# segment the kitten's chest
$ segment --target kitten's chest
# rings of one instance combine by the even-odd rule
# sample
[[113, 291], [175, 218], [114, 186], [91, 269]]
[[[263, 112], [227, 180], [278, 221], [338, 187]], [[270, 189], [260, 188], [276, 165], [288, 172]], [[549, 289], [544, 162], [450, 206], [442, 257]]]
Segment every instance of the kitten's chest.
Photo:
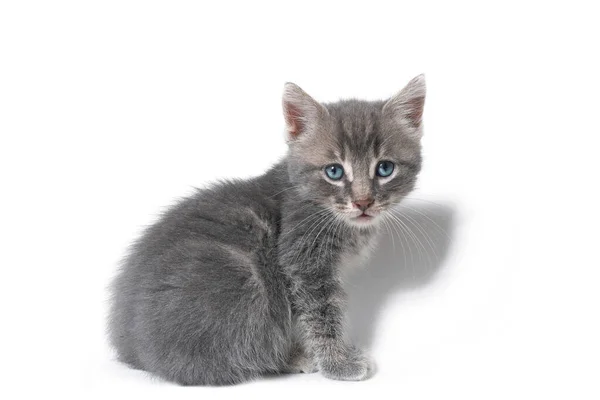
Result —
[[379, 234], [377, 233], [373, 233], [368, 235], [362, 235], [355, 237], [349, 246], [341, 252], [338, 263], [339, 270], [344, 271], [350, 271], [356, 268], [363, 266], [367, 261], [376, 247]]

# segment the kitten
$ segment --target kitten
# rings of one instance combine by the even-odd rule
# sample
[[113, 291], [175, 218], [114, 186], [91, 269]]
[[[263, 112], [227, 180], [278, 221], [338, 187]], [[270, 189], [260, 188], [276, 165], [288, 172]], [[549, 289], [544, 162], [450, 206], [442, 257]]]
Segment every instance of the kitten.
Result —
[[369, 376], [371, 368], [367, 357], [350, 343], [344, 328], [345, 296], [340, 277], [350, 260], [364, 252], [371, 245], [388, 210], [413, 189], [421, 164], [421, 125], [425, 96], [425, 81], [422, 75], [413, 79], [403, 90], [386, 102], [350, 100], [321, 105], [292, 82], [285, 85], [283, 104], [289, 150], [286, 156], [262, 176], [244, 181], [234, 180], [203, 189], [170, 209], [134, 243], [113, 283], [109, 327], [111, 342], [123, 362], [182, 385], [221, 385], [238, 383], [266, 374], [319, 371], [328, 378], [343, 380], [362, 380]]

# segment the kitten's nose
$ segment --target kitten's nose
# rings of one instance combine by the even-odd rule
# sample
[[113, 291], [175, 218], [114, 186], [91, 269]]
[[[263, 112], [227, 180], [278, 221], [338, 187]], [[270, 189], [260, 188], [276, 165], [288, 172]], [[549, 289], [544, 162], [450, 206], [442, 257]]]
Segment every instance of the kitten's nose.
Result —
[[353, 206], [359, 209], [364, 212], [367, 209], [373, 204], [374, 200], [371, 198], [366, 198], [368, 199], [358, 200], [353, 202]]

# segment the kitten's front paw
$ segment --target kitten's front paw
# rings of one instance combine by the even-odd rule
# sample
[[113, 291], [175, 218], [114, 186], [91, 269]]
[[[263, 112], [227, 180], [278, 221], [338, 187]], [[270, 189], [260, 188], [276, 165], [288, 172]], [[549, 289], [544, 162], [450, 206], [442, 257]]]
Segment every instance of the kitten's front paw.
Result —
[[320, 369], [324, 376], [330, 379], [352, 381], [357, 381], [366, 379], [370, 376], [372, 369], [372, 364], [367, 356], [366, 357], [363, 353], [356, 349], [351, 349], [330, 356], [321, 361]]

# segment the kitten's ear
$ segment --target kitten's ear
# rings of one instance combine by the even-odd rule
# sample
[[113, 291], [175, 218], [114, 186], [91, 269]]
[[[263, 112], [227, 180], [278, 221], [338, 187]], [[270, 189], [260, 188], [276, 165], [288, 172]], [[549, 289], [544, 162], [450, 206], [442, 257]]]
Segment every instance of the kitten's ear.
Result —
[[392, 118], [401, 124], [411, 129], [411, 132], [419, 138], [422, 134], [421, 126], [425, 100], [426, 91], [425, 76], [422, 74], [413, 79], [397, 94], [387, 101], [383, 108], [383, 114]]
[[282, 102], [287, 133], [289, 140], [294, 140], [315, 128], [321, 118], [328, 115], [326, 108], [320, 104], [295, 84], [289, 82], [285, 84]]

